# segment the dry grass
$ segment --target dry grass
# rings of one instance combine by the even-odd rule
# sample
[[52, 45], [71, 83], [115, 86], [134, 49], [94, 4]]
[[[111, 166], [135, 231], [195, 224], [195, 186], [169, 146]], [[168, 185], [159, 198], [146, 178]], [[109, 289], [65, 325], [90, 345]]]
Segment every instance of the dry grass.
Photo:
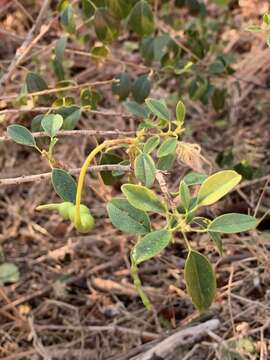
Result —
[[[242, 354], [244, 359], [268, 360], [270, 352], [270, 339], [269, 218], [262, 223], [263, 232], [255, 231], [246, 236], [228, 236], [223, 239], [225, 254], [221, 260], [206, 237], [200, 236], [191, 239], [199, 250], [208, 254], [217, 271], [218, 287], [216, 302], [207, 314], [201, 315], [195, 311], [185, 291], [183, 272], [185, 249], [180, 239], [160, 257], [141, 266], [140, 273], [155, 310], [148, 313], [138, 298], [130, 277], [128, 256], [135, 238], [123, 235], [113, 228], [107, 218], [104, 199], [119, 192], [117, 185], [106, 193], [94, 175], [89, 182], [90, 190], [84, 200], [90, 205], [96, 220], [96, 228], [90, 235], [81, 236], [67, 223], [54, 214], [37, 213], [34, 208], [40, 203], [53, 202], [56, 198], [48, 181], [0, 188], [0, 237], [1, 247], [6, 259], [18, 265], [21, 275], [18, 283], [0, 288], [0, 358], [5, 360], [18, 359], [67, 359], [120, 360], [129, 359], [146, 349], [159, 338], [185, 326], [215, 317], [221, 319], [222, 327], [196, 344], [175, 355], [174, 359], [234, 359], [226, 356], [226, 351], [233, 348], [234, 339], [239, 345], [239, 339], [248, 339], [254, 352]], [[216, 121], [216, 116], [211, 108], [187, 101], [189, 119], [186, 139], [200, 144], [206, 156], [212, 163], [218, 152], [226, 148], [232, 148], [237, 159], [245, 157], [251, 160], [256, 168], [263, 168], [263, 175], [269, 174], [269, 78], [270, 51], [264, 47], [264, 40], [246, 34], [244, 50], [242, 38], [235, 34], [227, 48], [238, 53], [235, 77], [228, 79], [228, 88], [235, 92], [228, 105], [230, 112], [229, 123], [222, 127]], [[16, 48], [22, 44], [33, 24], [31, 19], [37, 17], [42, 2], [38, 0], [32, 8], [29, 0], [23, 8], [16, 2], [0, 1], [0, 18], [4, 33], [0, 33], [1, 44], [0, 65], [4, 73], [14, 58]], [[45, 20], [51, 27], [14, 70], [11, 81], [6, 82], [3, 95], [7, 98], [17, 95], [27, 70], [33, 69], [42, 57], [41, 69], [50, 85], [54, 87], [54, 80], [47, 65], [50, 58], [51, 45], [57, 38], [60, 30], [57, 21], [51, 22], [52, 15]], [[50, 171], [48, 167], [35, 152], [12, 143], [2, 142], [0, 146], [0, 178], [7, 178]], [[212, 214], [229, 211], [254, 212], [257, 206], [260, 217], [269, 206], [269, 185], [259, 179], [247, 183], [225, 201], [211, 209]], [[121, 63], [109, 63], [98, 67], [86, 57], [69, 51], [68, 60], [75, 78], [80, 83], [109, 80], [123, 68]], [[96, 140], [90, 137], [62, 139], [57, 148], [57, 158], [70, 168], [78, 168]], [[79, 129], [134, 131], [137, 123], [131, 118], [85, 113], [80, 122]], [[32, 118], [32, 113], [2, 115], [0, 127], [3, 133], [7, 125], [16, 122], [29, 125]], [[118, 58], [138, 65], [132, 67], [133, 74], [142, 73], [139, 57], [127, 53], [116, 43], [114, 51]], [[124, 112], [122, 106], [112, 96], [107, 85], [101, 87], [104, 97], [102, 107], [120, 113]], [[244, 28], [250, 2], [246, 0], [232, 13]], [[179, 166], [167, 179], [173, 189], [185, 169]], [[166, 94], [175, 90], [175, 81], [171, 79], [161, 93]], [[13, 100], [0, 100], [0, 108], [14, 108]], [[241, 93], [232, 84], [236, 77], [240, 80]], [[160, 94], [160, 89], [153, 88], [153, 95]], [[264, 188], [263, 200], [257, 205]], [[71, 93], [78, 96], [78, 90]]]

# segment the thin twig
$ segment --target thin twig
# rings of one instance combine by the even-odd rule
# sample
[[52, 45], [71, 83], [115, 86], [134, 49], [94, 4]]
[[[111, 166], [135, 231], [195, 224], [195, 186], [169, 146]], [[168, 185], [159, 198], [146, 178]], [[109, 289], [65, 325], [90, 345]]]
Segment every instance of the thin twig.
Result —
[[[28, 108], [10, 109], [6, 109], [0, 110], [0, 116], [3, 115], [9, 114], [26, 113], [36, 112], [45, 113], [51, 110], [57, 110], [57, 108], [49, 107], [35, 107], [37, 108], [33, 108], [27, 109]], [[88, 112], [94, 114], [105, 116], [118, 116], [124, 118], [129, 118], [133, 116], [130, 114], [124, 114], [105, 110], [107, 109], [99, 110], [93, 110], [89, 108], [85, 107], [87, 108], [81, 108], [82, 113], [83, 112]]]
[[48, 24], [42, 27], [41, 31], [35, 39], [33, 40], [36, 31], [38, 30], [42, 23], [43, 18], [45, 14], [50, 3], [50, 0], [44, 0], [42, 7], [36, 20], [29, 32], [25, 40], [18, 50], [17, 48], [16, 54], [9, 67], [6, 74], [0, 79], [0, 92], [3, 88], [3, 86], [7, 83], [13, 74], [16, 68], [22, 61], [33, 46], [49, 29], [52, 23], [52, 21]]
[[265, 176], [258, 178], [257, 178], [253, 180], [245, 181], [238, 185], [233, 191], [236, 191], [237, 189], [241, 189], [246, 187], [254, 185], [260, 182], [264, 182], [265, 181], [270, 180], [270, 175], [265, 175]]
[[[110, 79], [108, 80], [92, 82], [88, 82], [80, 84], [72, 85], [59, 88], [51, 88], [31, 93], [24, 94], [24, 97], [38, 96], [51, 94], [63, 91], [66, 91], [79, 89], [83, 87], [92, 87], [114, 83], [119, 81], [115, 79]], [[19, 96], [16, 94], [13, 95], [5, 96], [0, 97], [0, 100], [8, 101], [14, 99], [15, 99]]]
[[[117, 136], [121, 135], [127, 136], [134, 135], [137, 133], [134, 131], [126, 131], [110, 130], [106, 131], [98, 130], [64, 130], [57, 132], [57, 136], [109, 136]], [[44, 132], [35, 132], [31, 134], [34, 138], [38, 138], [47, 137], [49, 136]], [[7, 134], [1, 137], [0, 138], [0, 142], [9, 141], [13, 140], [11, 139]]]
[[[0, 186], [17, 185], [24, 183], [33, 182], [39, 182], [50, 178], [51, 176], [51, 172], [47, 172], [49, 173], [36, 174], [38, 175], [21, 176], [16, 178], [12, 178], [0, 179]], [[89, 167], [88, 171], [90, 172], [111, 171], [120, 171], [127, 172], [130, 170], [130, 166], [119, 165], [115, 164], [117, 165], [101, 165], [93, 166]], [[68, 170], [68, 172], [74, 175], [79, 173], [81, 169], [82, 168], [78, 168], [74, 169]]]

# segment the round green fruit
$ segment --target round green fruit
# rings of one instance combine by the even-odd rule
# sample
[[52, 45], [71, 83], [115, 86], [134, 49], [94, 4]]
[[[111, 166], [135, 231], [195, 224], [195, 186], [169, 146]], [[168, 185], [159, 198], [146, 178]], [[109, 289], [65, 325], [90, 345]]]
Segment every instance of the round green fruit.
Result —
[[59, 214], [63, 217], [64, 220], [68, 220], [69, 218], [69, 212], [71, 208], [75, 207], [75, 205], [73, 203], [69, 202], [64, 202], [60, 204], [59, 203], [58, 210]]

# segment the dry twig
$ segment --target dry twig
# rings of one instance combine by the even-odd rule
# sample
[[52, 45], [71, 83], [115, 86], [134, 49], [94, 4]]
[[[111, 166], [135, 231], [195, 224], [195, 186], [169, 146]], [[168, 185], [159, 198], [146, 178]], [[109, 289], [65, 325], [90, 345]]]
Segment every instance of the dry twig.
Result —
[[[49, 173], [36, 174], [38, 175], [21, 176], [16, 178], [12, 178], [0, 179], [0, 186], [17, 185], [24, 183], [33, 182], [37, 182], [45, 180], [50, 178], [51, 176], [51, 172], [47, 172]], [[129, 166], [117, 165], [99, 165], [95, 166], [91, 166], [88, 170], [90, 172], [111, 171], [120, 171], [127, 172], [131, 169], [130, 168]], [[77, 174], [80, 172], [81, 168], [75, 168], [77, 169], [72, 169], [68, 171], [69, 173], [73, 174]]]

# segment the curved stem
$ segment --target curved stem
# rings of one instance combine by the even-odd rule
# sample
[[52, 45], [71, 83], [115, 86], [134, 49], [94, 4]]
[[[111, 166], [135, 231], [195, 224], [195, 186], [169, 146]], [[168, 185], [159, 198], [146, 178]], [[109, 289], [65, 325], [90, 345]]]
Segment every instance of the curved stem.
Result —
[[85, 161], [81, 169], [78, 181], [76, 197], [76, 204], [75, 221], [75, 225], [76, 227], [80, 227], [82, 226], [81, 222], [80, 209], [81, 199], [84, 182], [85, 176], [88, 168], [90, 164], [97, 154], [106, 148], [114, 145], [125, 144], [131, 144], [135, 142], [137, 138], [126, 138], [122, 139], [116, 139], [104, 141], [104, 142], [96, 147], [90, 152]]
[[138, 268], [131, 258], [131, 260], [132, 264], [130, 270], [131, 276], [132, 278], [137, 291], [144, 305], [147, 309], [147, 310], [151, 310], [152, 309], [152, 305], [148, 297], [144, 291], [142, 287], [142, 284], [138, 274]]
[[192, 249], [190, 244], [186, 236], [185, 232], [182, 232], [182, 236], [183, 235], [186, 247], [188, 250], [189, 251], [193, 250]]

